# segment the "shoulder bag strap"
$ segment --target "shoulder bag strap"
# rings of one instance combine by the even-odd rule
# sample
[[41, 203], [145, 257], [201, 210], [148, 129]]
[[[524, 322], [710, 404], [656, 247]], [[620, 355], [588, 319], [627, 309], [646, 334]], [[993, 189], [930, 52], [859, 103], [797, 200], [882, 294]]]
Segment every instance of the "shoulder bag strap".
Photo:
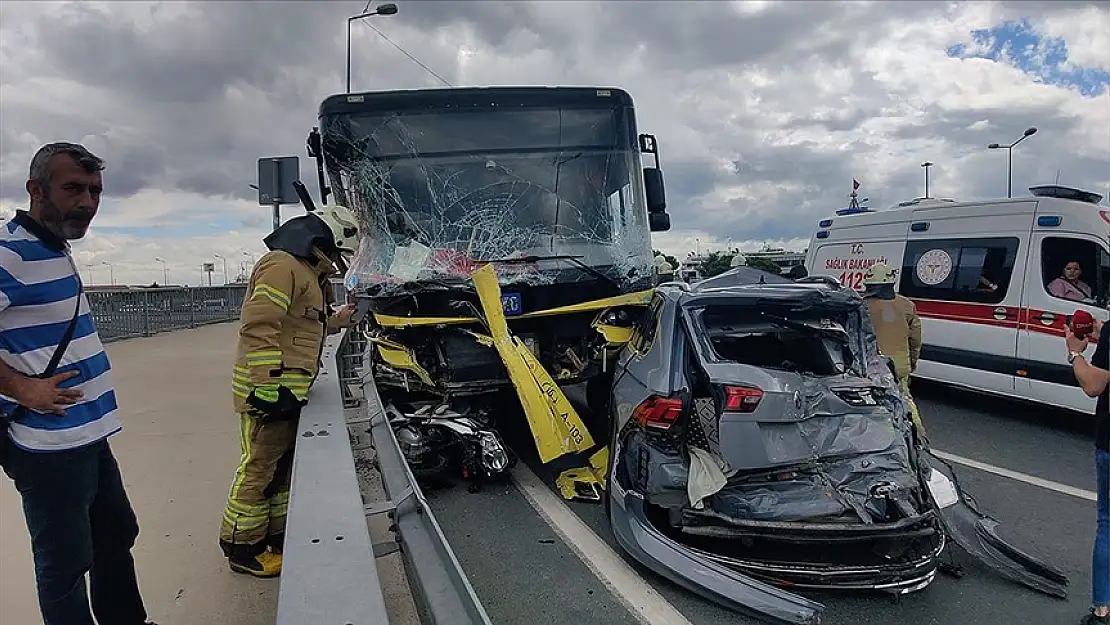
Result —
[[[74, 312], [72, 317], [64, 332], [62, 337], [53, 354], [45, 370], [40, 374], [34, 377], [45, 379], [52, 376], [69, 345], [72, 340], [76, 325], [80, 315], [80, 311], [83, 293], [83, 286], [79, 279], [78, 284], [78, 290]], [[27, 408], [21, 405], [15, 408], [9, 418], [13, 421], [17, 420], [23, 416]]]

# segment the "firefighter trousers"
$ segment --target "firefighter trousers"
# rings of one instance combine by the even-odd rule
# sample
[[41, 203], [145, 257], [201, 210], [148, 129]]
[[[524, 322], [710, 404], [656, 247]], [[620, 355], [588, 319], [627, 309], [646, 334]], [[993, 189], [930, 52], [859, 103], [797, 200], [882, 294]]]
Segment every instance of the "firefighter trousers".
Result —
[[259, 545], [268, 540], [280, 542], [284, 534], [289, 498], [289, 493], [297, 424], [296, 420], [261, 422], [258, 418], [247, 413], [239, 413], [239, 433], [241, 452], [240, 462], [231, 485], [220, 529], [220, 542], [226, 549], [233, 545]]
[[899, 380], [902, 395], [910, 412], [912, 421], [915, 425], [918, 431], [919, 437], [925, 437], [925, 429], [922, 421], [915, 401], [912, 396], [910, 389], [910, 377], [907, 375]]

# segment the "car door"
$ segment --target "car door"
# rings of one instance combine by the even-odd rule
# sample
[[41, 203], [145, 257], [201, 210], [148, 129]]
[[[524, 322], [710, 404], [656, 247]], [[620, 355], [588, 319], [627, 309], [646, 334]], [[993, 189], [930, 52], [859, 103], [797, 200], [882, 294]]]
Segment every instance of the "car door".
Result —
[[[1096, 318], [1105, 320], [1108, 315], [1105, 307], [1110, 279], [1110, 254], [1105, 241], [1091, 234], [1039, 229], [1033, 233], [1021, 319], [1018, 350], [1018, 380], [1015, 392], [1021, 396], [1050, 405], [1093, 414], [1095, 400], [1088, 397], [1079, 387], [1072, 370], [1066, 359], [1067, 354], [1063, 339], [1065, 325], [1076, 310], [1085, 310]], [[1080, 300], [1054, 295], [1049, 288], [1053, 281], [1061, 277], [1063, 267], [1073, 261], [1082, 267], [1079, 279], [1091, 292], [1091, 299]], [[1067, 295], [1074, 297], [1076, 290], [1068, 290]]]

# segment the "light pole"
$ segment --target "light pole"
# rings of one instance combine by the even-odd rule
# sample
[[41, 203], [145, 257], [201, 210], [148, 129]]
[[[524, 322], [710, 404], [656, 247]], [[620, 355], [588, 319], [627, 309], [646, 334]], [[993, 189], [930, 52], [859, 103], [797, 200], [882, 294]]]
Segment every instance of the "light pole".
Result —
[[228, 282], [227, 273], [227, 259], [219, 254], [214, 254], [214, 257], [219, 259], [222, 261], [223, 269], [224, 282], [225, 286]]
[[161, 263], [163, 267], [163, 273], [164, 277], [162, 285], [163, 287], [168, 286], [168, 270], [166, 264], [166, 262], [162, 259], [156, 256], [155, 260]]
[[996, 143], [989, 144], [988, 149], [1008, 149], [1008, 188], [1007, 197], [1012, 198], [1012, 151], [1015, 146], [1028, 137], [1038, 132], [1036, 127], [1029, 127], [1019, 139], [1008, 145], [1003, 145]]
[[396, 4], [392, 3], [387, 3], [379, 6], [375, 10], [350, 17], [347, 20], [347, 38], [346, 61], [346, 93], [351, 93], [351, 24], [356, 20], [378, 15], [386, 16], [396, 14], [398, 10]]
[[923, 163], [922, 162], [921, 166], [925, 171], [925, 199], [929, 199], [929, 169], [934, 163], [927, 161]]
[[102, 261], [102, 265], [108, 266], [110, 273], [110, 285], [115, 286], [114, 277], [114, 270], [113, 265], [106, 261]]

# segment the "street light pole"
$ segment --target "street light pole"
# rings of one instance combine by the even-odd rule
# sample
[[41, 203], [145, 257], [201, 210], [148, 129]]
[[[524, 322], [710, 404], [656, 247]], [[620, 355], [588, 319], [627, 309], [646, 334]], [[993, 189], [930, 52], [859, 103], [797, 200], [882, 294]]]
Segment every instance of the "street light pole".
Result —
[[163, 271], [164, 277], [162, 285], [164, 287], [168, 285], [168, 271], [166, 263], [163, 259], [156, 257], [155, 260], [161, 263], [163, 267]]
[[934, 163], [927, 161], [923, 163], [922, 162], [921, 166], [925, 171], [925, 199], [929, 199], [929, 169]]
[[223, 267], [224, 282], [225, 286], [228, 282], [227, 273], [227, 259], [219, 254], [214, 254], [214, 257], [221, 259]]
[[1007, 149], [1008, 153], [1008, 170], [1007, 197], [1012, 199], [1012, 160], [1013, 148], [1025, 139], [1037, 132], [1037, 127], [1030, 127], [1024, 131], [1022, 136], [1012, 143], [1008, 145], [1004, 145], [996, 143], [989, 144], [987, 149]]
[[110, 273], [110, 285], [115, 286], [114, 275], [114, 270], [113, 265], [106, 261], [102, 261], [102, 265], [108, 266]]
[[395, 3], [387, 3], [380, 6], [375, 10], [347, 18], [346, 76], [346, 93], [351, 93], [351, 30], [353, 21], [378, 15], [386, 16], [396, 14], [398, 9]]

